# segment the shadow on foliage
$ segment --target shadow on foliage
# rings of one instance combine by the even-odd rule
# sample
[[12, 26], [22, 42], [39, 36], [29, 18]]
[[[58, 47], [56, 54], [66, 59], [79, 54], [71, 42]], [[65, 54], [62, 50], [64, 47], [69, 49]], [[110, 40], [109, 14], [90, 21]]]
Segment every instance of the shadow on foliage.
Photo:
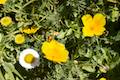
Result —
[[109, 80], [120, 80], [120, 65], [119, 63], [116, 67], [108, 72], [107, 75], [109, 78]]
[[[20, 65], [19, 63], [16, 63], [15, 66], [17, 70], [23, 77], [25, 80], [44, 80], [47, 77], [48, 72], [50, 73], [52, 69], [53, 70], [54, 69], [54, 63], [51, 63], [49, 64], [49, 63], [47, 63], [47, 61], [40, 62], [40, 64], [39, 67], [37, 67], [33, 69], [27, 70]], [[46, 63], [45, 62], [46, 62]]]

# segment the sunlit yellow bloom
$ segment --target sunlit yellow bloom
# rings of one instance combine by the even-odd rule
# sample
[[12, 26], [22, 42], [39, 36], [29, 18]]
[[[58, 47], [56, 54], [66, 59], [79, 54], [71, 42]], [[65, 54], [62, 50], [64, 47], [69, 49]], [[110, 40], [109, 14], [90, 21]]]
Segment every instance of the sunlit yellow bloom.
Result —
[[98, 80], [106, 80], [106, 78], [101, 78]]
[[4, 3], [8, 0], [0, 0], [0, 4], [6, 4]]
[[36, 33], [39, 28], [34, 26], [30, 27], [32, 28], [27, 27], [21, 28], [20, 31], [25, 33], [28, 34], [32, 34]]
[[28, 49], [23, 50], [20, 54], [19, 58], [19, 62], [21, 66], [27, 69], [31, 69], [37, 67], [35, 66], [39, 66], [40, 62], [39, 61], [39, 53], [33, 49], [28, 48]]
[[12, 23], [12, 19], [9, 17], [8, 16], [1, 18], [0, 22], [2, 24], [0, 25], [6, 26], [10, 25]]
[[83, 34], [86, 38], [87, 35], [88, 37], [99, 36], [103, 34], [105, 30], [106, 30], [104, 26], [105, 26], [106, 23], [105, 16], [99, 13], [98, 13], [93, 17], [93, 19], [91, 15], [87, 14], [82, 17], [82, 21], [84, 25], [83, 29], [82, 30]]
[[17, 34], [15, 37], [15, 43], [18, 44], [23, 44], [25, 41], [25, 37], [21, 34]]
[[66, 62], [68, 59], [68, 55], [70, 53], [66, 50], [64, 45], [60, 43], [55, 40], [51, 40], [50, 42], [45, 41], [42, 46], [42, 51], [44, 54], [46, 59], [47, 58], [49, 60], [53, 61], [54, 62], [61, 63], [62, 62]]

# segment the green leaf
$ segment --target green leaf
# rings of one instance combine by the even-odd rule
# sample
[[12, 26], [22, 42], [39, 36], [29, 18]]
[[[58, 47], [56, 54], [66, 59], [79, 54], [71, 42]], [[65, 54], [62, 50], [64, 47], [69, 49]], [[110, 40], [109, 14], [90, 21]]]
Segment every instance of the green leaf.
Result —
[[119, 9], [115, 6], [112, 10], [112, 14], [111, 12], [112, 16], [111, 15], [112, 22], [113, 22], [117, 21], [119, 18]]
[[11, 75], [8, 74], [10, 73], [5, 73], [5, 79], [8, 80], [13, 80], [13, 77], [12, 79]]
[[68, 36], [72, 34], [73, 30], [70, 28], [71, 29], [67, 30], [66, 36]]
[[116, 41], [120, 41], [120, 30], [115, 37], [112, 38]]
[[8, 79], [9, 78], [11, 80], [15, 80], [14, 76], [10, 68], [8, 67], [6, 62], [2, 64], [2, 65], [6, 72], [5, 78]]
[[1, 71], [0, 69], [0, 80], [5, 80]]
[[8, 69], [12, 70], [10, 71], [16, 74], [18, 76], [23, 80], [25, 80], [23, 78], [15, 68], [13, 64], [9, 63], [5, 63], [6, 66], [10, 68]]
[[0, 43], [2, 41], [3, 35], [4, 34], [0, 33]]
[[90, 72], [95, 72], [95, 67], [89, 66], [90, 65], [86, 66], [86, 65], [82, 67], [82, 69], [87, 71]]
[[75, 36], [76, 38], [80, 38], [80, 34], [77, 30], [77, 32], [75, 32]]
[[16, 79], [16, 80], [20, 80], [17, 76]]
[[62, 39], [64, 38], [66, 33], [62, 31], [61, 31], [59, 35], [58, 34], [57, 38]]
[[18, 27], [22, 27], [24, 24], [24, 22], [18, 22]]
[[118, 1], [116, 0], [106, 0], [109, 1], [107, 2], [118, 3]]

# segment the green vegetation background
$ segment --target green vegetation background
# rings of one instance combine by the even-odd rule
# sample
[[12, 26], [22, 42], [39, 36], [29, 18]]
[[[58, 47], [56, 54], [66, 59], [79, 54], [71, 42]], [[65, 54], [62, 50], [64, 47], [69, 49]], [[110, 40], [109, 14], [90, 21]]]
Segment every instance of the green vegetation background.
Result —
[[[120, 13], [120, 4], [119, 0], [8, 0], [6, 4], [4, 5], [0, 5], [0, 17], [6, 16], [10, 16], [14, 22], [11, 26], [5, 28], [0, 25], [0, 80], [19, 80], [23, 79], [28, 80], [96, 80], [102, 77], [105, 77], [110, 80], [120, 80], [120, 54], [119, 56], [120, 50], [120, 17], [119, 19]], [[67, 63], [63, 64], [57, 64], [49, 61], [44, 58], [40, 48], [42, 44], [54, 31], [60, 32], [60, 35], [56, 36], [51, 36], [54, 38], [64, 44], [68, 50], [70, 54], [69, 55], [70, 59]], [[96, 13], [101, 13], [105, 15], [107, 23], [105, 27], [106, 27], [106, 32], [100, 37], [98, 37], [86, 38], [82, 36], [82, 30], [81, 32], [83, 25], [81, 19], [82, 15], [89, 14], [93, 15]], [[39, 52], [40, 54], [40, 66], [34, 69], [30, 70], [26, 70], [19, 65], [18, 59], [20, 51], [21, 51], [27, 48], [33, 48]], [[37, 32], [36, 34], [30, 35], [25, 34], [26, 36], [26, 43], [22, 45], [19, 45], [15, 44], [14, 40], [14, 36], [19, 33], [20, 33], [19, 28], [33, 25], [33, 24], [39, 27], [40, 28]], [[104, 73], [100, 71], [100, 67], [102, 67], [108, 73]]]

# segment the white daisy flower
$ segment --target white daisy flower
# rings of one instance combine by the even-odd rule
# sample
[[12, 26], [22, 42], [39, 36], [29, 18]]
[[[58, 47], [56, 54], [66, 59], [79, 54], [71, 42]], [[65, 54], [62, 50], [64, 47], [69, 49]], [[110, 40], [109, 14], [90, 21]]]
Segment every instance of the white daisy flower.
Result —
[[19, 58], [19, 62], [21, 66], [27, 69], [31, 69], [37, 66], [39, 66], [39, 56], [38, 52], [33, 49], [27, 49], [23, 50], [20, 54]]

